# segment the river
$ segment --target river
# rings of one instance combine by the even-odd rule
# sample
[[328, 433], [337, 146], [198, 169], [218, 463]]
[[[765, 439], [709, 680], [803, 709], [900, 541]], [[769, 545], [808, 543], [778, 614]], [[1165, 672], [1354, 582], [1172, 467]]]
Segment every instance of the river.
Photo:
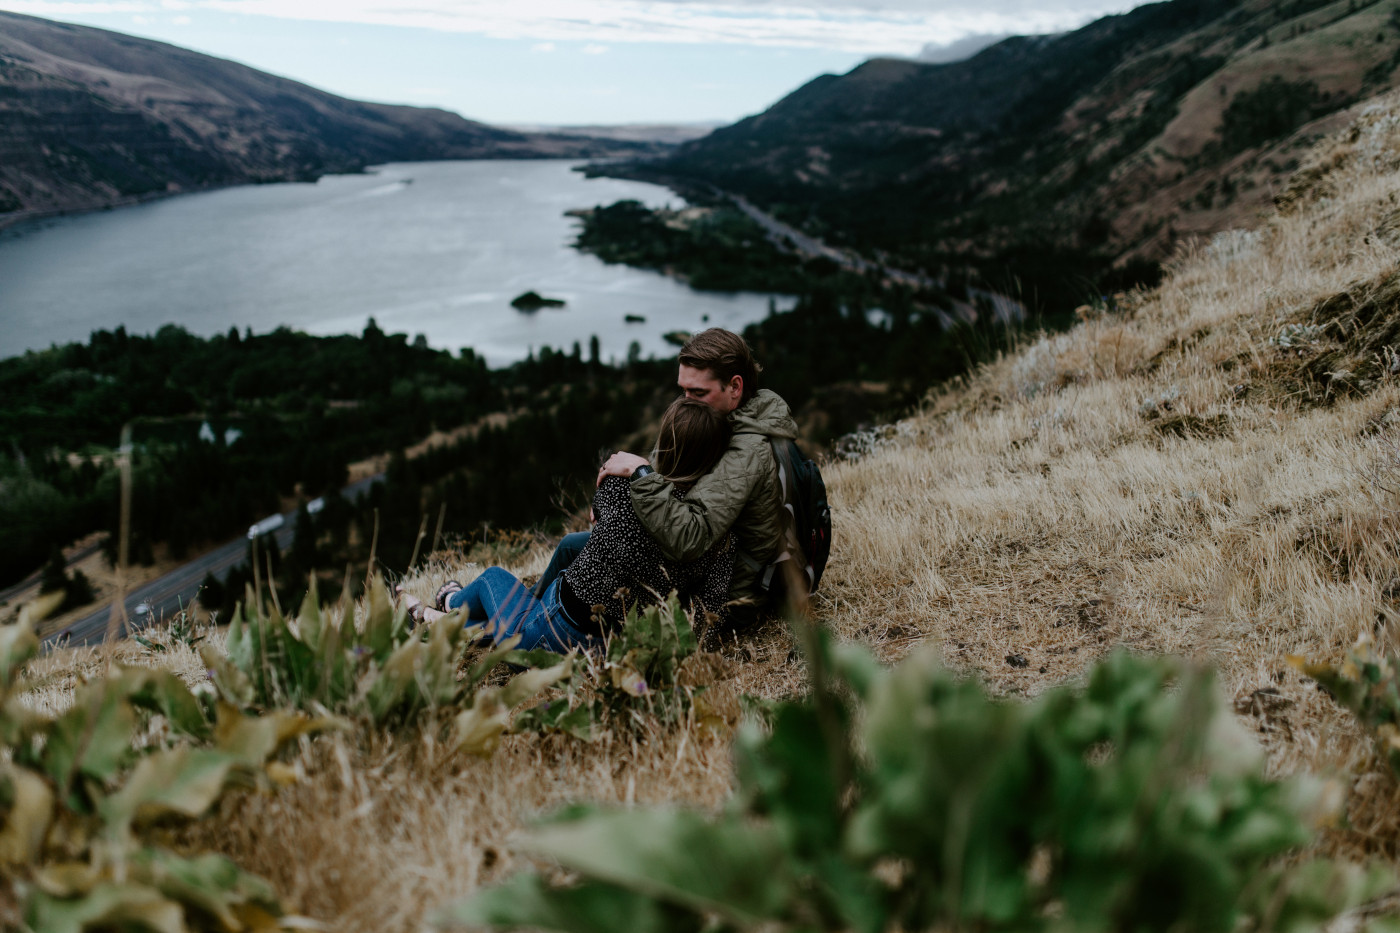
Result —
[[[768, 295], [700, 293], [660, 274], [604, 263], [571, 247], [578, 223], [564, 211], [632, 198], [652, 206], [683, 204], [675, 194], [656, 185], [611, 179], [586, 179], [564, 161], [457, 161], [384, 165], [362, 175], [327, 176], [314, 183], [246, 186], [179, 196], [115, 210], [28, 222], [0, 231], [0, 358], [71, 341], [86, 341], [91, 331], [124, 325], [129, 333], [150, 333], [171, 322], [201, 336], [247, 328], [260, 333], [282, 325], [320, 335], [361, 332], [370, 316], [387, 332], [424, 336], [431, 346], [454, 351], [469, 346], [493, 365], [506, 364], [546, 345], [565, 350], [598, 335], [604, 359], [624, 357], [635, 340], [645, 355], [673, 353], [662, 334], [714, 325], [737, 329], [767, 314]], [[566, 307], [523, 314], [509, 300], [528, 290], [566, 301]], [[625, 323], [627, 314], [645, 317], [645, 323]]]

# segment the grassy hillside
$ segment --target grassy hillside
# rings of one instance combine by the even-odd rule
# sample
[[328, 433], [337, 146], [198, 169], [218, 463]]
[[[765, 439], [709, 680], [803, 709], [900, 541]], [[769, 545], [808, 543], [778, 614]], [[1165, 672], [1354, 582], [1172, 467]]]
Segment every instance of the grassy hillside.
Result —
[[[1353, 125], [1313, 150], [1273, 214], [1256, 229], [1222, 234], [1179, 251], [1159, 289], [1127, 295], [1111, 308], [1085, 308], [1075, 329], [1028, 344], [929, 400], [922, 414], [850, 442], [848, 459], [825, 467], [835, 513], [835, 545], [816, 615], [840, 639], [865, 643], [889, 661], [932, 643], [951, 665], [1011, 697], [1030, 696], [1076, 677], [1116, 645], [1138, 652], [1170, 652], [1218, 665], [1226, 697], [1266, 752], [1272, 774], [1336, 775], [1348, 816], [1320, 834], [1314, 848], [1349, 858], [1394, 857], [1400, 842], [1400, 787], [1350, 713], [1287, 664], [1289, 653], [1337, 663], [1360, 634], [1393, 651], [1400, 612], [1400, 363], [1400, 158], [1400, 97], [1369, 105]], [[431, 737], [410, 731], [340, 733], [305, 744], [296, 766], [303, 779], [277, 794], [243, 797], [177, 838], [184, 844], [210, 845], [270, 880], [287, 900], [337, 931], [416, 931], [430, 909], [531, 863], [512, 846], [512, 832], [542, 811], [576, 800], [633, 803], [681, 801], [718, 809], [731, 794], [730, 737], [742, 694], [775, 699], [802, 688], [802, 664], [786, 631], [776, 622], [707, 662], [709, 714], [670, 725], [647, 719], [584, 744], [565, 736], [510, 736], [490, 761], [447, 757]], [[36, 704], [62, 707], [77, 677], [100, 670], [105, 658], [92, 651], [54, 654], [31, 667]], [[157, 657], [126, 643], [115, 650], [126, 661], [171, 665], [192, 682], [204, 678], [205, 663], [178, 643]], [[445, 576], [469, 579], [479, 567], [445, 553], [407, 586], [427, 598]], [[538, 549], [516, 569], [538, 573], [547, 555]]]

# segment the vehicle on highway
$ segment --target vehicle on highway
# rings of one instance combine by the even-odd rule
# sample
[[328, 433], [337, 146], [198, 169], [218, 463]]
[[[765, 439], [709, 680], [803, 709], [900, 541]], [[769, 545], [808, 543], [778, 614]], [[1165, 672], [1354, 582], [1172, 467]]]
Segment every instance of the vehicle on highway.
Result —
[[281, 527], [285, 522], [282, 514], [278, 514], [265, 518], [249, 527], [247, 534], [248, 539], [252, 540], [271, 532]]

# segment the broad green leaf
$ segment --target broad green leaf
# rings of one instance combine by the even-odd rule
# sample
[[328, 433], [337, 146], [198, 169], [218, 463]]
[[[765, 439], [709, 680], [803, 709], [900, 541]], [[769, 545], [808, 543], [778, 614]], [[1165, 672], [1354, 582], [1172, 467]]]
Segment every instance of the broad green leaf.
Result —
[[[243, 603], [236, 606], [231, 618], [225, 642], [225, 650], [230, 661], [241, 671], [246, 672], [254, 670], [259, 662], [258, 635], [256, 622], [258, 611], [255, 594], [251, 585], [245, 585], [245, 597]], [[250, 630], [249, 621], [254, 622]]]
[[244, 871], [225, 856], [207, 853], [186, 859], [165, 850], [145, 849], [132, 858], [130, 869], [133, 875], [155, 888], [168, 898], [192, 907], [216, 919], [228, 930], [238, 930], [244, 927], [237, 910], [241, 907], [255, 906], [272, 918], [280, 916], [282, 911], [272, 886], [265, 880]]
[[573, 665], [574, 653], [570, 652], [561, 662], [549, 668], [528, 670], [517, 675], [508, 682], [500, 692], [500, 700], [507, 708], [513, 708], [528, 699], [534, 696], [547, 687], [569, 676]]
[[139, 707], [155, 710], [165, 716], [173, 730], [196, 739], [207, 739], [211, 730], [198, 700], [178, 677], [170, 671], [142, 668], [131, 668], [120, 671], [117, 688]]
[[113, 839], [124, 840], [133, 823], [147, 823], [171, 814], [191, 818], [201, 816], [217, 801], [241, 762], [232, 755], [218, 751], [181, 746], [173, 749], [159, 751], [142, 759], [119, 791], [99, 803], [98, 810], [106, 824], [106, 832]]
[[484, 758], [492, 756], [499, 745], [508, 723], [510, 708], [500, 701], [496, 689], [488, 688], [477, 691], [473, 706], [456, 716], [452, 746], [453, 750], [460, 750]]
[[136, 713], [117, 684], [104, 679], [78, 690], [73, 706], [54, 722], [43, 752], [44, 769], [63, 795], [67, 793], [74, 778], [84, 775], [104, 785], [112, 781], [123, 765], [133, 757], [132, 739], [137, 723]]
[[167, 898], [153, 888], [137, 884], [108, 882], [97, 885], [82, 898], [55, 898], [42, 891], [34, 891], [25, 909], [26, 922], [32, 930], [44, 933], [85, 933], [99, 930], [148, 931], [152, 933], [186, 933], [183, 910], [179, 904]]
[[347, 727], [345, 721], [332, 717], [310, 717], [303, 714], [278, 710], [259, 716], [247, 716], [228, 703], [219, 703], [213, 741], [216, 748], [233, 756], [240, 762], [259, 769], [286, 742], [305, 734]]
[[507, 650], [500, 657], [498, 663], [505, 663], [522, 668], [543, 668], [555, 666], [563, 657], [576, 657], [576, 652], [569, 652], [566, 656], [543, 649], [531, 649], [529, 650]]
[[8, 806], [0, 818], [0, 864], [23, 865], [37, 862], [54, 815], [54, 796], [48, 784], [39, 775], [9, 763], [0, 763], [0, 784], [5, 787]]
[[511, 727], [514, 733], [535, 733], [564, 732], [586, 742], [594, 740], [594, 708], [588, 704], [581, 704], [571, 708], [570, 700], [566, 697], [529, 708], [516, 715]]
[[396, 606], [386, 584], [377, 573], [369, 586], [368, 599], [368, 608], [363, 629], [360, 636], [362, 644], [367, 648], [375, 661], [382, 664], [407, 630], [406, 604]]
[[464, 642], [461, 623], [450, 615], [435, 620], [428, 628], [426, 641], [415, 638], [406, 641], [393, 652], [378, 673], [364, 696], [374, 722], [381, 722], [392, 713], [408, 715], [426, 706], [440, 706], [452, 703], [461, 690], [457, 677], [457, 669]]
[[716, 914], [741, 926], [777, 919], [798, 893], [786, 871], [786, 860], [774, 832], [754, 823], [709, 819], [690, 811], [667, 809], [598, 812], [585, 817], [544, 824], [525, 835], [524, 850], [554, 859], [587, 879], [603, 881], [692, 910]]
[[35, 884], [44, 892], [56, 898], [69, 898], [87, 894], [98, 884], [104, 880], [96, 866], [86, 862], [62, 862], [55, 864], [46, 864], [34, 873]]
[[395, 709], [411, 710], [418, 707], [421, 695], [418, 686], [418, 679], [423, 670], [428, 653], [423, 642], [409, 641], [397, 647], [380, 668], [365, 693], [365, 700], [373, 722], [381, 722]]
[[255, 689], [251, 680], [236, 664], [232, 659], [211, 646], [201, 645], [200, 654], [207, 671], [220, 694], [225, 700], [241, 707], [248, 707], [255, 703]]
[[876, 660], [869, 650], [863, 646], [852, 643], [840, 643], [831, 647], [830, 653], [833, 670], [847, 686], [861, 699], [867, 699], [877, 683], [887, 674], [887, 669]]
[[0, 698], [7, 696], [17, 683], [26, 662], [38, 653], [40, 643], [31, 623], [26, 620], [13, 624], [0, 626]]
[[436, 927], [490, 927], [502, 929], [522, 928], [580, 933], [685, 933], [701, 929], [701, 918], [640, 894], [615, 886], [593, 882], [565, 888], [548, 886], [537, 874], [521, 874], [496, 887], [486, 889], [471, 897], [450, 905], [435, 914], [430, 921]]
[[[472, 664], [468, 671], [467, 682], [473, 685], [478, 683], [500, 663], [509, 663], [509, 659], [517, 654], [515, 649], [521, 639], [519, 635], [513, 635], [495, 644], [492, 649]], [[467, 635], [473, 643], [481, 640], [484, 635], [484, 628], [475, 625]]]
[[15, 750], [15, 759], [34, 764], [37, 760], [30, 739], [41, 732], [46, 734], [50, 726], [51, 718], [30, 708], [22, 702], [18, 694], [0, 700], [0, 745]]
[[322, 638], [326, 623], [321, 613], [316, 574], [312, 573], [309, 578], [308, 591], [302, 602], [297, 618], [297, 630], [301, 641], [306, 644], [312, 653], [319, 658], [324, 658]]

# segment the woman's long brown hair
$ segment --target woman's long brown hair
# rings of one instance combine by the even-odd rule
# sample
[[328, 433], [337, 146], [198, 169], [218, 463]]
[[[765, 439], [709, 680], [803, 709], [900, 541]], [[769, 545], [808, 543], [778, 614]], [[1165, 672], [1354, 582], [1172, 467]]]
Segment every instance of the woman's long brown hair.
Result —
[[663, 416], [658, 437], [655, 468], [672, 482], [685, 487], [691, 485], [712, 468], [728, 447], [731, 431], [727, 415], [695, 399], [682, 397], [671, 404]]

